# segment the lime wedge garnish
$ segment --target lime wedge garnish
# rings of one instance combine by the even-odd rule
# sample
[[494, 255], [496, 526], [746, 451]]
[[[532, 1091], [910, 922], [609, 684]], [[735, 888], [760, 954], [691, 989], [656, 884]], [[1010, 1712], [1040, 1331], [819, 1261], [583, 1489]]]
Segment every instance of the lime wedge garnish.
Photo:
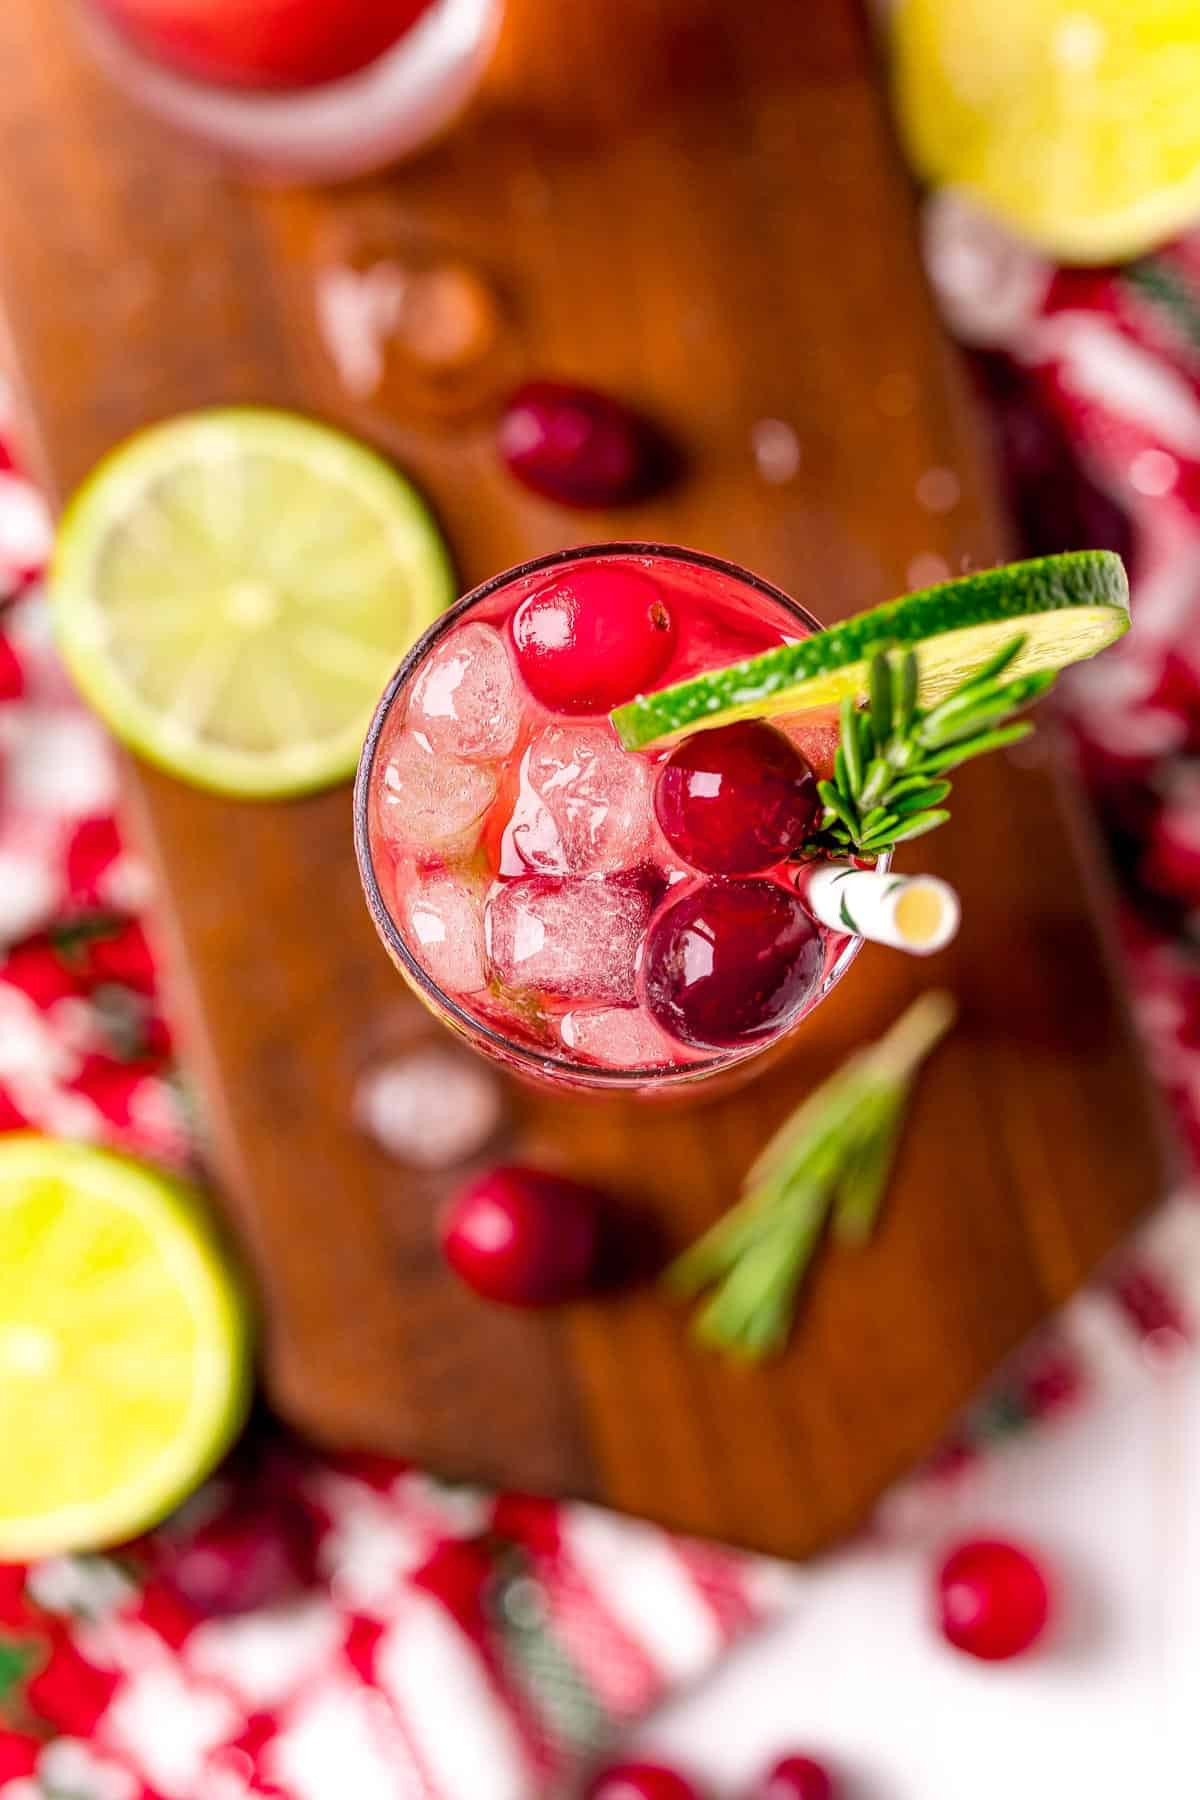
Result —
[[0, 1137], [0, 1561], [17, 1561], [122, 1542], [149, 1526], [185, 1497], [222, 1455], [242, 1422], [250, 1393], [249, 1314], [241, 1288], [207, 1223], [198, 1196], [183, 1185], [116, 1155], [31, 1134]]
[[962, 187], [1056, 259], [1089, 263], [1127, 259], [1194, 223], [1200, 202], [1200, 10], [1192, 0], [938, 0], [899, 0], [891, 15], [895, 94], [902, 134], [917, 169], [930, 181]]
[[107, 456], [70, 503], [60, 528], [49, 582], [57, 634], [64, 657], [81, 689], [117, 736], [152, 761], [198, 785], [248, 798], [293, 794], [333, 783], [352, 774], [375, 703], [400, 656], [453, 597], [453, 578], [442, 539], [414, 488], [378, 456], [336, 431], [282, 411], [232, 409], [191, 414], [143, 432]]
[[687, 734], [745, 718], [783, 717], [838, 703], [844, 695], [866, 698], [869, 660], [873, 651], [887, 645], [914, 646], [919, 650], [921, 704], [928, 706], [951, 691], [1019, 633], [1026, 641], [1006, 672], [1006, 678], [1065, 666], [1099, 652], [1123, 634], [1129, 624], [1128, 582], [1120, 557], [1107, 551], [1080, 551], [982, 571], [884, 604], [815, 635], [635, 699], [610, 715], [622, 744], [629, 749], [657, 748]]

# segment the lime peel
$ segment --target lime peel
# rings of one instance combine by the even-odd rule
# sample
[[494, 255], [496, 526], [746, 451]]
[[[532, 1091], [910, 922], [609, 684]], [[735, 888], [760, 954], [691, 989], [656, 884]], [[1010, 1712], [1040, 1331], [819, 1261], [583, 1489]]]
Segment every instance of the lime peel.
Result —
[[146, 1529], [182, 1501], [225, 1453], [245, 1418], [251, 1391], [251, 1311], [240, 1280], [211, 1226], [200, 1194], [186, 1184], [113, 1153], [24, 1132], [0, 1137], [0, 1263], [6, 1274], [0, 1301], [0, 1439], [6, 1450], [0, 1472], [0, 1560], [19, 1561], [118, 1544]]
[[231, 408], [191, 413], [144, 431], [109, 453], [70, 501], [61, 524], [48, 578], [57, 640], [76, 683], [118, 738], [152, 762], [199, 786], [247, 798], [292, 795], [330, 785], [351, 776], [375, 702], [400, 656], [454, 597], [455, 584], [444, 542], [416, 489], [374, 452], [319, 422], [271, 409]]
[[1120, 557], [1108, 551], [1080, 551], [980, 571], [886, 603], [821, 632], [630, 701], [610, 715], [621, 742], [629, 750], [657, 749], [695, 731], [716, 728], [743, 718], [785, 717], [839, 703], [843, 697], [866, 698], [870, 658], [877, 649], [894, 645], [920, 647], [920, 704], [928, 706], [951, 691], [975, 668], [983, 665], [1019, 630], [1025, 642], [1007, 672], [1011, 678], [1057, 668], [1098, 653], [1122, 635], [1129, 625], [1129, 583]]
[[932, 182], [961, 188], [1056, 260], [1089, 263], [1119, 262], [1149, 249], [1193, 223], [1200, 204], [1200, 11], [1188, 0], [1034, 0], [899, 0], [890, 17], [894, 88], [901, 135], [919, 173]]

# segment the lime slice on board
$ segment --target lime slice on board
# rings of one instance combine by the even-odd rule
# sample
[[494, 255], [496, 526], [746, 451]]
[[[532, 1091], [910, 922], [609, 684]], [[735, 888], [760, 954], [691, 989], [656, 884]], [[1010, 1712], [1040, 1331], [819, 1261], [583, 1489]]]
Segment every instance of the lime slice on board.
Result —
[[1194, 222], [1200, 204], [1200, 8], [1191, 0], [978, 0], [898, 0], [891, 22], [896, 103], [902, 134], [917, 171], [933, 182], [961, 186], [1059, 261], [1102, 262], [1135, 256]]
[[1059, 668], [1097, 653], [1123, 634], [1129, 624], [1128, 582], [1120, 557], [1108, 551], [1082, 551], [1032, 560], [972, 574], [884, 604], [816, 634], [630, 701], [610, 715], [623, 746], [635, 750], [655, 749], [687, 734], [745, 718], [780, 718], [836, 704], [847, 694], [866, 699], [869, 660], [874, 650], [891, 644], [919, 648], [920, 699], [927, 706], [947, 694], [1018, 634], [1024, 635], [1024, 647], [1006, 671], [1006, 678]]
[[197, 785], [244, 797], [287, 796], [332, 784], [352, 774], [377, 699], [404, 651], [455, 595], [452, 571], [441, 536], [415, 489], [382, 459], [337, 431], [285, 412], [229, 408], [187, 415], [142, 432], [107, 456], [72, 500], [61, 523], [51, 569], [50, 590], [58, 640], [74, 678], [117, 737], [150, 760]]
[[0, 1560], [17, 1561], [120, 1543], [148, 1527], [183, 1499], [221, 1457], [242, 1423], [250, 1394], [249, 1309], [237, 1279], [208, 1224], [198, 1195], [182, 1184], [111, 1153], [23, 1133], [0, 1137]]

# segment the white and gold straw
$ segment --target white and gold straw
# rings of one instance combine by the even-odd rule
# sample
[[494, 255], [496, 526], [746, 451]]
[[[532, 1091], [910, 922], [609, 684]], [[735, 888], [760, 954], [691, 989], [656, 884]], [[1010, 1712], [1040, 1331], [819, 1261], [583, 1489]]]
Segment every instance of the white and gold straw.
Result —
[[955, 890], [945, 881], [928, 875], [906, 876], [870, 869], [860, 869], [850, 862], [831, 861], [819, 864], [810, 877], [803, 898], [815, 918], [828, 927], [919, 955], [930, 955], [950, 944], [958, 931], [962, 910]]

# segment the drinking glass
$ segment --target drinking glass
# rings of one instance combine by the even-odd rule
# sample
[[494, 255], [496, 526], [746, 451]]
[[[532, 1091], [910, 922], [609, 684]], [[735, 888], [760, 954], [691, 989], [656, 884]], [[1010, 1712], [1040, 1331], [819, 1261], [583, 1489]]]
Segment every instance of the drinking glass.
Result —
[[[818, 622], [786, 593], [739, 567], [705, 554], [657, 544], [609, 544], [546, 555], [485, 582], [441, 616], [404, 658], [379, 703], [362, 752], [353, 804], [356, 851], [368, 906], [387, 953], [423, 1004], [476, 1049], [539, 1084], [655, 1095], [704, 1084], [768, 1051], [799, 1025], [848, 969], [862, 941], [812, 921], [810, 988], [778, 1024], [747, 1041], [704, 1048], [677, 1042], [650, 1016], [636, 974], [656, 917], [708, 879], [684, 864], [656, 824], [650, 795], [656, 767], [669, 752], [636, 755], [622, 750], [606, 717], [557, 715], [524, 687], [512, 650], [511, 618], [526, 599], [584, 571], [632, 572], [656, 584], [674, 620], [673, 650], [658, 687], [819, 630]], [[474, 679], [479, 691], [458, 708], [469, 759], [439, 750], [454, 693], [466, 694]], [[748, 886], [776, 885], [791, 904], [799, 883], [797, 865], [783, 861]], [[800, 748], [812, 721], [782, 721]], [[464, 654], [484, 657], [463, 685]], [[538, 792], [542, 764], [553, 772]]]

